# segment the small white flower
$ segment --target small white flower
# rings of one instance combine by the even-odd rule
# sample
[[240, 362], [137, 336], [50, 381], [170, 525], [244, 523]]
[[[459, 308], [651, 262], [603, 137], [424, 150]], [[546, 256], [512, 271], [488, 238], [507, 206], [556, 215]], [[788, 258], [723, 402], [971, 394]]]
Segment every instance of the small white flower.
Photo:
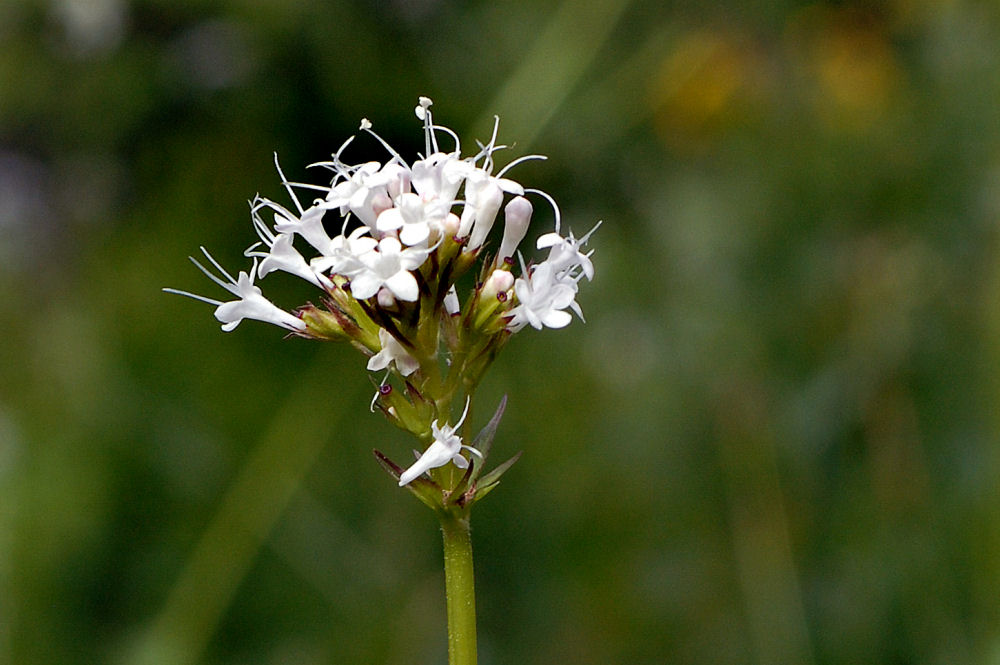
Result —
[[[581, 238], [560, 235], [560, 210], [551, 196], [539, 190], [529, 189], [507, 177], [509, 170], [526, 160], [546, 159], [540, 155], [525, 155], [495, 169], [496, 153], [509, 147], [498, 143], [499, 117], [494, 124], [492, 136], [476, 153], [463, 159], [459, 137], [449, 128], [433, 123], [431, 99], [420, 97], [415, 112], [423, 125], [424, 151], [416, 162], [406, 160], [372, 129], [372, 122], [362, 118], [359, 130], [374, 137], [388, 151], [388, 159], [351, 165], [341, 158], [355, 137], [345, 140], [329, 161], [315, 163], [334, 173], [327, 185], [288, 181], [275, 157], [275, 166], [292, 201], [287, 207], [258, 195], [251, 203], [252, 221], [260, 240], [244, 253], [255, 260], [253, 270], [234, 279], [205, 253], [224, 278], [209, 276], [240, 299], [227, 303], [167, 289], [217, 305], [216, 315], [230, 331], [244, 318], [257, 318], [294, 330], [304, 330], [304, 322], [265, 300], [252, 282], [278, 270], [294, 274], [323, 289], [334, 306], [351, 310], [351, 297], [389, 316], [413, 316], [422, 293], [444, 299], [440, 306], [451, 316], [461, 310], [455, 284], [440, 282], [468, 269], [493, 232], [500, 209], [504, 208], [505, 229], [491, 264], [480, 267], [484, 282], [470, 298], [480, 318], [502, 316], [511, 332], [526, 326], [560, 328], [571, 322], [573, 311], [583, 319], [576, 297], [579, 282], [595, 274], [590, 252], [583, 249], [596, 227]], [[509, 265], [530, 226], [534, 206], [524, 196], [541, 196], [553, 206], [554, 232], [540, 236], [536, 247], [549, 250], [547, 259], [528, 271], [521, 259], [522, 277], [515, 279]], [[374, 369], [393, 366], [404, 376], [416, 369], [406, 351], [413, 348], [390, 337], [381, 340], [381, 348], [369, 362]], [[331, 237], [324, 225], [325, 212], [336, 210], [343, 216], [341, 234]], [[297, 194], [303, 190], [313, 191], [317, 197], [307, 208]], [[440, 246], [433, 269], [423, 263]], [[303, 256], [304, 242], [316, 250]]]
[[481, 458], [482, 454], [477, 449], [463, 444], [461, 438], [454, 433], [462, 424], [468, 412], [469, 402], [467, 399], [465, 409], [459, 421], [453, 426], [438, 427], [438, 420], [433, 421], [432, 426], [433, 442], [413, 465], [404, 471], [399, 477], [399, 486], [405, 486], [421, 475], [431, 469], [443, 466], [451, 462], [461, 469], [468, 468], [469, 461], [460, 453], [464, 449]]
[[310, 266], [292, 244], [293, 237], [289, 234], [281, 234], [275, 235], [262, 221], [258, 215], [254, 214], [253, 221], [258, 234], [262, 241], [268, 248], [267, 252], [255, 250], [261, 243], [255, 244], [243, 253], [249, 257], [258, 257], [262, 259], [257, 275], [262, 278], [271, 272], [278, 270], [293, 274], [321, 288], [332, 288], [334, 284], [330, 280]]
[[377, 249], [358, 257], [365, 267], [351, 279], [351, 294], [359, 300], [367, 299], [376, 294], [381, 287], [385, 286], [400, 300], [412, 302], [419, 298], [419, 285], [411, 271], [419, 267], [428, 256], [429, 250], [424, 248], [403, 248], [398, 238], [388, 236], [379, 241]]
[[519, 304], [510, 310], [508, 328], [513, 331], [521, 330], [527, 323], [538, 330], [544, 327], [561, 328], [569, 324], [573, 317], [564, 309], [571, 308], [582, 318], [582, 313], [575, 299], [578, 285], [574, 279], [560, 277], [555, 273], [553, 264], [543, 262], [534, 268], [527, 278], [518, 278], [514, 284], [514, 290]]
[[568, 238], [564, 238], [555, 232], [546, 234], [537, 239], [537, 249], [551, 248], [546, 262], [552, 265], [554, 270], [558, 274], [571, 274], [579, 267], [588, 280], [592, 280], [594, 273], [594, 268], [590, 258], [592, 251], [585, 254], [579, 250], [602, 223], [598, 222], [588, 233], [578, 240], [570, 233]]
[[413, 188], [425, 201], [438, 200], [443, 201], [450, 205], [453, 201], [463, 181], [472, 170], [471, 164], [458, 158], [457, 154], [448, 154], [441, 152], [436, 152], [425, 159], [415, 162], [411, 169], [411, 184]]
[[320, 273], [334, 273], [345, 276], [349, 279], [365, 269], [365, 265], [360, 258], [375, 249], [378, 243], [375, 239], [367, 235], [368, 229], [364, 227], [358, 227], [347, 236], [339, 235], [331, 240], [327, 248], [322, 252], [323, 256], [317, 257], [311, 260], [310, 267]]
[[280, 234], [297, 234], [318, 251], [322, 252], [329, 244], [331, 240], [323, 225], [323, 216], [326, 210], [317, 206], [313, 206], [303, 211], [300, 217], [296, 217], [282, 206], [265, 198], [258, 198], [255, 202], [255, 212], [263, 207], [271, 208], [274, 212], [274, 229]]
[[440, 232], [450, 209], [450, 202], [436, 200], [428, 201], [413, 193], [402, 193], [399, 198], [396, 206], [381, 212], [376, 221], [376, 230], [384, 232], [398, 230], [399, 238], [405, 245], [412, 246], [427, 243], [432, 231]]
[[191, 256], [191, 261], [211, 280], [239, 298], [235, 301], [224, 302], [183, 291], [168, 288], [163, 291], [196, 299], [216, 306], [215, 315], [218, 320], [223, 323], [222, 330], [228, 332], [236, 328], [243, 319], [251, 319], [271, 323], [295, 331], [300, 331], [306, 328], [305, 322], [291, 314], [279, 308], [265, 298], [259, 288], [253, 285], [253, 279], [257, 269], [256, 259], [249, 273], [241, 271], [236, 280], [202, 247], [202, 251], [211, 263], [229, 282], [224, 281], [214, 275], [195, 259]]
[[391, 200], [389, 199], [384, 178], [376, 177], [381, 168], [380, 163], [372, 161], [355, 168], [353, 172], [340, 171], [338, 164], [338, 177], [342, 176], [346, 179], [331, 187], [325, 201], [318, 206], [325, 209], [338, 208], [341, 215], [351, 212], [364, 224], [373, 229], [377, 215], [376, 208], [382, 209], [391, 207]]
[[394, 363], [397, 370], [403, 377], [408, 376], [419, 369], [419, 362], [409, 354], [406, 350], [387, 330], [380, 328], [378, 334], [381, 350], [370, 358], [367, 365], [367, 369], [373, 371], [379, 371], [387, 368], [390, 364]]

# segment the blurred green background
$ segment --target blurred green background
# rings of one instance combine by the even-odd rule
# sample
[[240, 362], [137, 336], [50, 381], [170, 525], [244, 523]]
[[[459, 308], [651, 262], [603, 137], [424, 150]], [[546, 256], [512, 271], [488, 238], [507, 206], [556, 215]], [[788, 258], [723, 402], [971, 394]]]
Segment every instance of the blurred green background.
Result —
[[[103, 663], [118, 665], [444, 663], [446, 649], [439, 535], [433, 515], [390, 482], [370, 456], [373, 446], [404, 460], [411, 442], [367, 409], [371, 390], [360, 356], [347, 347], [283, 339], [280, 329], [250, 322], [223, 335], [208, 306], [160, 293], [163, 285], [217, 295], [185, 257], [204, 245], [233, 270], [253, 238], [246, 201], [256, 193], [285, 201], [271, 158], [276, 150], [290, 179], [317, 179], [303, 165], [327, 158], [365, 117], [406, 156], [423, 147], [413, 107], [419, 94], [435, 99], [435, 119], [459, 131], [470, 148], [501, 115], [501, 140], [551, 159], [519, 165], [515, 178], [553, 194], [577, 236], [605, 219], [593, 242], [598, 275], [579, 295], [588, 322], [557, 331], [519, 333], [501, 356], [482, 391], [482, 414], [506, 392], [511, 400], [494, 450], [526, 454], [474, 516], [482, 664], [1000, 664], [1000, 262], [1000, 5], [961, 0], [870, 2], [411, 0], [270, 2], [266, 0], [2, 0], [0, 9], [0, 662], [13, 665]], [[316, 295], [300, 281], [268, 279], [268, 295], [288, 308]]]

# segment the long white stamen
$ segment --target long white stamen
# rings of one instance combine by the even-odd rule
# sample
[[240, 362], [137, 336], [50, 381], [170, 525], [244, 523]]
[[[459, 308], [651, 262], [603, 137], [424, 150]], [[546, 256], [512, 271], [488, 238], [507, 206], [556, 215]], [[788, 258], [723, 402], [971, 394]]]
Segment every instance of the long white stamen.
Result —
[[500, 170], [496, 175], [497, 178], [501, 178], [509, 170], [513, 167], [523, 162], [531, 160], [547, 160], [547, 156], [534, 154], [523, 156], [512, 161]]
[[548, 201], [554, 210], [555, 218], [555, 232], [560, 233], [561, 217], [559, 207], [553, 198], [543, 191], [535, 189], [529, 189], [525, 188], [525, 193], [532, 193], [540, 195]]
[[181, 295], [216, 306], [224, 304], [220, 301], [188, 292], [170, 288], [163, 288], [162, 291], [173, 294]]
[[[200, 248], [203, 253], [219, 272], [227, 278], [232, 284], [236, 284], [237, 280], [230, 274], [210, 255], [205, 247], [201, 246]], [[198, 267], [211, 276], [211, 273], [209, 273], [193, 258], [189, 257]], [[219, 283], [223, 283], [220, 280]]]
[[393, 158], [408, 169], [409, 167], [405, 160], [380, 136], [369, 127], [364, 127], [363, 130], [372, 135], [390, 154]]
[[[578, 244], [582, 246], [587, 242], [592, 234], [603, 224], [603, 220], [599, 220], [591, 230], [587, 232], [584, 236], [579, 239]], [[585, 256], [589, 256], [593, 253], [593, 250]]]
[[490, 141], [484, 149], [486, 153], [483, 169], [489, 174], [492, 170], [493, 164], [492, 156], [493, 152], [497, 150], [496, 143], [500, 119], [499, 116], [494, 116], [495, 120], [493, 129]]
[[439, 130], [444, 132], [450, 136], [455, 140], [455, 148], [454, 152], [456, 155], [461, 153], [460, 146], [460, 140], [456, 132], [447, 127], [440, 125], [433, 125], [433, 130]]
[[[329, 192], [330, 188], [329, 186], [317, 185], [309, 183], [289, 182], [288, 185], [295, 187], [325, 192]], [[309, 166], [313, 166], [320, 165], [318, 164], [313, 164]]]
[[471, 401], [471, 397], [467, 396], [465, 407], [461, 416], [458, 422], [454, 425], [453, 430], [457, 430], [463, 423], [468, 413]]
[[269, 246], [274, 245], [275, 237], [267, 225], [262, 221], [258, 215], [253, 215], [252, 222], [260, 238]]
[[297, 197], [282, 171], [279, 163], [277, 151], [274, 154], [274, 163], [282, 182], [290, 196], [293, 200], [300, 214], [304, 211]]

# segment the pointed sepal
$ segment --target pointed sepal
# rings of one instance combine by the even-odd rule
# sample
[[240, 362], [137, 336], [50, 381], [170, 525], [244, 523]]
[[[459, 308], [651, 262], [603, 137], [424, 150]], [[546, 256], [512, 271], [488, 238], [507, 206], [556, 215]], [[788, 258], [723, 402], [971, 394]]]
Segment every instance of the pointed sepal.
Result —
[[470, 490], [474, 477], [478, 475], [478, 468], [482, 466], [482, 461], [474, 457], [469, 460], [469, 465], [462, 477], [453, 489], [449, 493], [446, 503], [460, 506], [464, 506], [470, 499], [470, 495], [474, 494], [474, 490]]
[[477, 502], [496, 487], [504, 473], [512, 467], [519, 459], [524, 452], [521, 451], [483, 476], [474, 488], [473, 502]]
[[475, 465], [475, 469], [470, 478], [470, 485], [474, 485], [483, 469], [485, 460], [487, 459], [500, 422], [504, 414], [507, 402], [507, 397], [505, 394], [501, 400], [495, 413], [491, 419], [477, 435], [471, 446], [481, 453], [481, 460], [479, 464]]

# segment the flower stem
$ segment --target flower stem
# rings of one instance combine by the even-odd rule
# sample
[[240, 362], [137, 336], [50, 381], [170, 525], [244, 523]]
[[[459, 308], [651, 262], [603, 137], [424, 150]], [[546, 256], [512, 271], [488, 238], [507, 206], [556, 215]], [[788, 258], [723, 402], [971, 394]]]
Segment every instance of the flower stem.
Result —
[[443, 537], [449, 644], [449, 665], [477, 665], [477, 655], [476, 618], [473, 563], [468, 510], [459, 513], [450, 511], [439, 513]]

